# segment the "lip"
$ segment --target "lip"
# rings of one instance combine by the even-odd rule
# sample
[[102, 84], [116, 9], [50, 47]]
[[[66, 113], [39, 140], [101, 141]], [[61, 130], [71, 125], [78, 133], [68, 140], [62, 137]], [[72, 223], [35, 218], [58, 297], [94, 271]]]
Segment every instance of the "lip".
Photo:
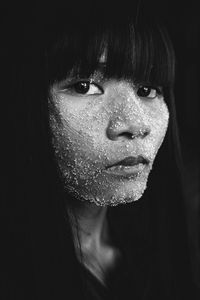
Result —
[[140, 164], [148, 164], [149, 162], [149, 160], [143, 156], [141, 155], [140, 155], [136, 157], [131, 156], [127, 157], [126, 158], [111, 165], [108, 165], [106, 168], [106, 170], [115, 166], [134, 166]]
[[141, 155], [140, 155], [136, 157], [131, 156], [127, 157], [124, 159], [106, 167], [105, 171], [108, 175], [109, 174], [116, 176], [127, 177], [135, 178], [139, 176], [149, 163], [149, 160]]
[[133, 166], [123, 166], [121, 165], [113, 166], [105, 170], [106, 173], [114, 176], [118, 176], [126, 178], [137, 178], [142, 172], [146, 167], [146, 165], [141, 163], [138, 164]]

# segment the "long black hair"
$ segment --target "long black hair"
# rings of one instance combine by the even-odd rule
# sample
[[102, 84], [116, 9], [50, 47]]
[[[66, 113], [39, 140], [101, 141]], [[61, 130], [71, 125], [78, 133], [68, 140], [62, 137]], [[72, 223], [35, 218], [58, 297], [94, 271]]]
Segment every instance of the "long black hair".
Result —
[[[125, 286], [128, 290], [119, 289], [118, 294], [125, 297], [125, 293], [132, 293], [132, 296], [148, 299], [160, 297], [164, 299], [189, 299], [193, 287], [190, 281], [190, 272], [186, 231], [184, 204], [180, 176], [182, 172], [180, 148], [173, 91], [175, 72], [175, 58], [172, 44], [165, 28], [153, 21], [151, 12], [136, 3], [132, 8], [115, 11], [111, 9], [85, 9], [81, 7], [78, 13], [73, 11], [69, 7], [40, 10], [26, 17], [26, 25], [20, 27], [16, 40], [14, 84], [15, 100], [21, 102], [16, 104], [16, 111], [19, 118], [16, 133], [17, 172], [15, 198], [11, 203], [10, 218], [10, 230], [13, 234], [9, 245], [11, 250], [8, 270], [12, 271], [8, 278], [13, 288], [6, 287], [11, 300], [24, 298], [37, 299], [86, 299], [84, 278], [81, 266], [76, 256], [70, 222], [66, 209], [72, 201], [63, 189], [51, 144], [51, 134], [48, 121], [48, 106], [49, 88], [52, 83], [65, 78], [70, 72], [87, 77], [95, 72], [99, 59], [105, 49], [108, 54], [103, 76], [110, 78], [130, 79], [134, 82], [145, 83], [163, 87], [163, 94], [170, 113], [170, 120], [167, 134], [156, 159], [149, 179], [147, 191], [139, 201], [130, 204], [109, 209], [108, 214], [110, 225], [122, 248], [129, 249], [137, 248], [140, 254], [141, 272], [146, 272], [144, 285], [140, 283], [140, 276], [133, 275]], [[138, 281], [138, 290], [131, 289], [133, 282], [135, 288]], [[146, 265], [141, 263], [146, 256]], [[8, 195], [13, 196], [13, 192], [9, 190]]]

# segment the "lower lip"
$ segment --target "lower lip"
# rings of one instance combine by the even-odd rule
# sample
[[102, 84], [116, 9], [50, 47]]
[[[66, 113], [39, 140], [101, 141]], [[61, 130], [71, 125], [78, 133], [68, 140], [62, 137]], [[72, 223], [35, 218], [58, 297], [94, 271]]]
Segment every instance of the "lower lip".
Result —
[[111, 175], [124, 177], [129, 178], [135, 178], [139, 176], [144, 169], [145, 169], [146, 165], [145, 165], [141, 163], [133, 166], [126, 166], [120, 165], [111, 167], [105, 170], [106, 173]]

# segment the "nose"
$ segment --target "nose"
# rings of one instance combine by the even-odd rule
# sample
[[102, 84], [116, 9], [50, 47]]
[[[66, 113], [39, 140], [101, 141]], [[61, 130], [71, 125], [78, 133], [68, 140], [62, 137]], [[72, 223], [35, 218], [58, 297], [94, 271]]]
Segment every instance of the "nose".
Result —
[[142, 139], [149, 135], [151, 131], [151, 127], [148, 109], [142, 102], [140, 98], [136, 93], [132, 85], [129, 83], [123, 81], [115, 85], [115, 88], [110, 95], [109, 108], [110, 112], [110, 116], [108, 124], [106, 131], [107, 137], [111, 140], [126, 140], [138, 138]]
[[140, 138], [142, 139], [149, 135], [150, 133], [150, 127], [144, 124], [130, 124], [125, 120], [121, 119], [123, 118], [117, 117], [119, 118], [112, 119], [109, 123], [106, 132], [107, 136], [109, 139], [114, 141], [119, 140], [131, 140], [136, 138]]

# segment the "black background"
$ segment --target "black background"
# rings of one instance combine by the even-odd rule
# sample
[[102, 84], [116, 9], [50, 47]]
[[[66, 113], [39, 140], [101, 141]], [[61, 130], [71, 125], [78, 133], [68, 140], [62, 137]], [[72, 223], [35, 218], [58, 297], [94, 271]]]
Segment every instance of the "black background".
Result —
[[[143, 0], [140, 5], [144, 7], [150, 14], [159, 15], [164, 22], [168, 30], [174, 46], [176, 57], [176, 76], [175, 91], [177, 114], [184, 157], [186, 162], [197, 159], [199, 155], [199, 147], [198, 143], [199, 133], [199, 51], [200, 20], [198, 4], [197, 0], [188, 1], [168, 0]], [[4, 65], [5, 69], [2, 73], [6, 75], [7, 83], [13, 78], [13, 74], [19, 66], [19, 59], [23, 60], [23, 56], [26, 52], [25, 49], [28, 39], [30, 43], [30, 28], [34, 32], [35, 22], [39, 24], [43, 22], [43, 18], [53, 17], [54, 11], [57, 12], [55, 6], [62, 6], [62, 10], [66, 11], [66, 19], [71, 15], [77, 17], [92, 7], [96, 7], [100, 14], [109, 11], [110, 15], [118, 14], [120, 19], [120, 12], [135, 9], [134, 1], [119, 3], [108, 1], [97, 1], [85, 2], [72, 4], [71, 1], [65, 1], [63, 6], [58, 2], [44, 6], [33, 4], [16, 5], [11, 4], [1, 8], [2, 18], [3, 22], [1, 38], [2, 42], [0, 47], [4, 50], [1, 61], [1, 66]], [[38, 26], [35, 34], [40, 30]], [[33, 40], [37, 37], [33, 36]]]
[[[175, 94], [177, 115], [184, 161], [187, 172], [188, 190], [188, 215], [190, 230], [190, 236], [191, 240], [197, 240], [197, 235], [200, 231], [197, 227], [199, 223], [198, 214], [200, 210], [199, 191], [199, 99], [200, 92], [199, 89], [200, 85], [199, 78], [199, 52], [200, 18], [199, 14], [198, 1], [165, 1], [147, 0], [143, 2], [151, 7], [150, 13], [160, 14], [164, 20], [174, 46], [176, 57], [176, 71]], [[19, 102], [20, 98], [15, 98], [15, 85], [13, 83], [18, 75], [18, 69], [23, 62], [23, 56], [26, 51], [26, 41], [29, 40], [29, 30], [32, 24], [32, 14], [35, 9], [40, 13], [40, 6], [32, 8], [30, 3], [25, 6], [15, 5], [15, 8], [10, 2], [10, 6], [3, 9], [1, 13], [3, 22], [1, 28], [1, 50], [3, 50], [1, 57], [1, 73], [4, 77], [4, 81], [1, 92], [1, 117], [3, 133], [1, 137], [2, 144], [1, 148], [5, 151], [1, 158], [2, 166], [5, 162], [5, 170], [2, 171], [5, 180], [8, 173], [8, 180], [3, 181], [3, 189], [0, 191], [10, 191], [13, 187], [11, 183], [19, 173], [14, 162], [12, 160], [14, 151], [17, 161], [17, 167], [20, 167], [20, 160], [23, 159], [23, 151], [25, 151], [23, 139], [23, 119], [26, 108], [23, 104], [23, 100]], [[111, 9], [112, 13], [120, 12], [120, 5], [126, 6], [126, 2], [122, 2], [117, 9], [115, 4], [111, 5]], [[99, 1], [99, 9], [106, 10], [108, 4]], [[78, 2], [76, 4], [77, 13], [81, 12]], [[66, 4], [66, 16], [70, 6]], [[6, 104], [6, 110], [2, 109], [4, 104]], [[12, 213], [7, 210], [6, 214]], [[93, 1], [91, 5], [96, 5]], [[198, 262], [200, 266], [200, 257]], [[3, 203], [7, 206], [7, 202]]]

